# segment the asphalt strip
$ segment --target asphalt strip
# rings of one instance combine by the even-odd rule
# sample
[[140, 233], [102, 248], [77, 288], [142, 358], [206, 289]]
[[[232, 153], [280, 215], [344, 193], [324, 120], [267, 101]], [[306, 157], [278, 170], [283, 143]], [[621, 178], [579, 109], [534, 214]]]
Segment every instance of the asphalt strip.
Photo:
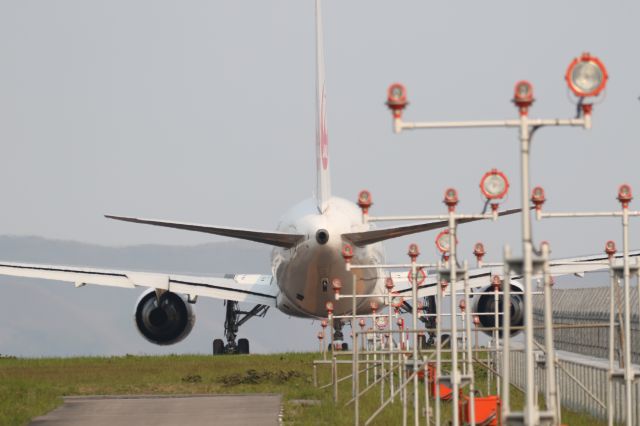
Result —
[[148, 396], [142, 395], [122, 396], [72, 396], [64, 398], [64, 404], [45, 415], [33, 419], [30, 424], [35, 426], [80, 425], [111, 426], [115, 425], [184, 426], [209, 425], [280, 425], [279, 419], [283, 398], [278, 394], [244, 394], [242, 395], [210, 395]]

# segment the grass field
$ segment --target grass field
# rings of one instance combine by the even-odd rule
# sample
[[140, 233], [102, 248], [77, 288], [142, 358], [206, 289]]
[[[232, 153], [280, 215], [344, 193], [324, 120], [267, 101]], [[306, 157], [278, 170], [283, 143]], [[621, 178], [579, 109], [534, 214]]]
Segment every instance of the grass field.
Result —
[[[316, 353], [286, 353], [288, 354], [237, 356], [133, 356], [102, 358], [76, 358], [30, 359], [0, 358], [0, 425], [24, 425], [34, 417], [44, 414], [62, 403], [62, 397], [68, 395], [168, 394], [249, 393], [281, 393], [285, 402], [284, 413], [285, 424], [316, 425], [353, 425], [353, 410], [351, 406], [345, 409], [344, 405], [350, 398], [351, 382], [346, 380], [340, 384], [338, 405], [333, 403], [331, 388], [318, 389], [313, 386], [312, 362], [320, 356]], [[398, 424], [402, 417], [401, 404], [397, 403], [383, 411], [373, 424], [382, 425]], [[361, 421], [367, 418], [380, 404], [380, 392], [375, 390], [368, 393], [361, 403]], [[594, 425], [603, 424], [587, 416], [563, 411], [563, 423], [570, 425]], [[330, 368], [318, 367], [320, 385], [330, 383]], [[514, 391], [512, 398], [515, 406], [522, 403], [521, 393]], [[320, 401], [319, 405], [298, 404], [295, 400], [309, 400]], [[341, 366], [340, 377], [349, 374], [351, 366]], [[443, 413], [450, 413], [450, 405], [446, 402]]]

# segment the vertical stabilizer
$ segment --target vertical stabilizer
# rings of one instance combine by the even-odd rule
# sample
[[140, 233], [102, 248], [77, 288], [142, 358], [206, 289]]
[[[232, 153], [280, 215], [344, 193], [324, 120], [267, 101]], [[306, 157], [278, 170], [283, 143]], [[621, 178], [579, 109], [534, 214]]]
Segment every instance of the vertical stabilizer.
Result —
[[321, 213], [325, 211], [330, 196], [330, 182], [328, 144], [328, 136], [326, 122], [326, 107], [325, 78], [324, 57], [321, 8], [321, 0], [316, 0], [316, 75], [317, 79], [316, 96], [316, 159], [317, 177], [316, 196], [318, 209]]

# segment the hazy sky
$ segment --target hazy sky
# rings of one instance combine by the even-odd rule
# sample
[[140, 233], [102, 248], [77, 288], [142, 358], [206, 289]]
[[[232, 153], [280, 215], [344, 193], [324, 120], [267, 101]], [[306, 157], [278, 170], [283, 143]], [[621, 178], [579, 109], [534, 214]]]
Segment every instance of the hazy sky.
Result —
[[[219, 237], [108, 221], [102, 217], [105, 212], [271, 230], [289, 206], [312, 195], [315, 180], [314, 135], [314, 5], [312, 0], [194, 1], [0, 1], [0, 180], [3, 195], [0, 213], [0, 234], [33, 235], [111, 245], [147, 243], [186, 244], [216, 241]], [[405, 116], [409, 120], [499, 119], [517, 116], [510, 100], [515, 82], [523, 78], [533, 82], [536, 100], [530, 116], [545, 118], [569, 118], [575, 113], [563, 77], [570, 60], [587, 50], [603, 59], [611, 77], [604, 99], [594, 108], [593, 129], [547, 129], [537, 132], [532, 154], [532, 182], [546, 187], [548, 210], [617, 209], [616, 186], [626, 181], [640, 192], [638, 126], [640, 115], [639, 1], [458, 2], [327, 0], [324, 5], [328, 116], [333, 193], [353, 200], [362, 187], [371, 190], [375, 204], [371, 214], [443, 213], [442, 193], [450, 185], [460, 190], [460, 211], [477, 212], [483, 207], [477, 183], [484, 172], [496, 166], [508, 174], [514, 190], [505, 206], [518, 207], [519, 171], [517, 131], [500, 129], [423, 131], [392, 135], [390, 114], [384, 105], [386, 87], [395, 80], [407, 84], [411, 104]], [[550, 240], [554, 256], [601, 252], [606, 239], [620, 240], [619, 224], [612, 220], [553, 221], [535, 225], [535, 240]], [[516, 217], [493, 223], [469, 225], [460, 230], [460, 251], [469, 257], [474, 242], [484, 240], [490, 259], [498, 260], [504, 243], [518, 244], [520, 220]], [[400, 259], [408, 242], [417, 241], [427, 256], [434, 258], [433, 233], [388, 244], [389, 257]], [[632, 223], [632, 246], [639, 247], [637, 225]]]

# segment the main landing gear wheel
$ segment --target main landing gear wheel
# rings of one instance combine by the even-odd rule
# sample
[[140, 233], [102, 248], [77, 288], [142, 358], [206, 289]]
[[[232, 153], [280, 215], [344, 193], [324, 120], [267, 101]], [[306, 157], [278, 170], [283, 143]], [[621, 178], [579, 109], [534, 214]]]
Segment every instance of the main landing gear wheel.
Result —
[[238, 340], [238, 353], [241, 354], [249, 354], [249, 343], [248, 339], [244, 338]]
[[225, 346], [223, 340], [221, 339], [215, 339], [213, 342], [213, 355], [220, 355], [224, 353]]
[[213, 343], [213, 355], [228, 354], [249, 354], [249, 342], [247, 338], [238, 339], [236, 344], [236, 339], [240, 326], [253, 317], [264, 317], [269, 308], [268, 306], [259, 304], [254, 306], [250, 311], [244, 311], [240, 310], [237, 301], [225, 300], [226, 311], [224, 327], [225, 331], [226, 344], [220, 339], [215, 339]]

